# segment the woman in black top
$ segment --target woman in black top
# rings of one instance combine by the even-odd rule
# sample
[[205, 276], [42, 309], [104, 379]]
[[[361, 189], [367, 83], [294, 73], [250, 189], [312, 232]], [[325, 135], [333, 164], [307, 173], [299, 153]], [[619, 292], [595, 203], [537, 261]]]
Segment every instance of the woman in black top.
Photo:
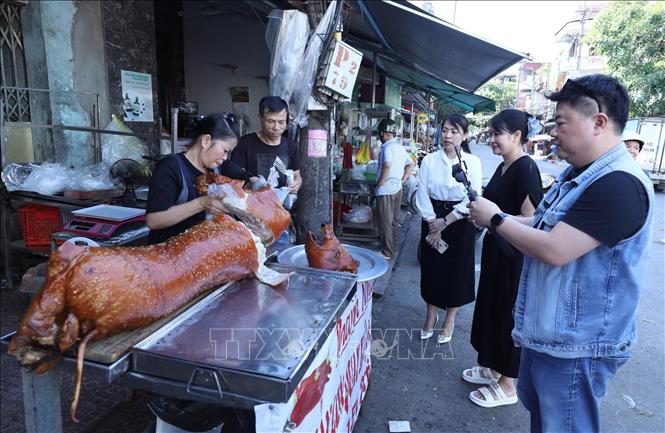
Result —
[[226, 209], [219, 198], [211, 196], [199, 196], [195, 188], [195, 182], [197, 177], [221, 166], [227, 159], [237, 144], [238, 136], [223, 114], [211, 114], [198, 121], [194, 133], [194, 138], [185, 152], [169, 156], [158, 163], [154, 170], [150, 185], [146, 213], [146, 223], [150, 229], [149, 244], [160, 243], [171, 237], [179, 234], [205, 219], [206, 212], [213, 214], [225, 213]]
[[[514, 323], [512, 313], [517, 293], [523, 260], [523, 255], [511, 246], [512, 254], [508, 254], [501, 249], [493, 233], [489, 232], [484, 237], [481, 262], [481, 269], [471, 335], [471, 343], [478, 352], [478, 366], [463, 371], [463, 379], [469, 382], [488, 386], [471, 393], [469, 397], [475, 403], [484, 407], [493, 407], [517, 402], [515, 382], [519, 368], [520, 350], [514, 345], [511, 335]], [[499, 165], [483, 193], [484, 197], [498, 204], [503, 211], [511, 215], [532, 216], [543, 195], [539, 171], [535, 162], [522, 151], [530, 131], [537, 132], [538, 120], [522, 111], [509, 109], [500, 112], [491, 119], [491, 146], [494, 153], [503, 157], [503, 162]]]

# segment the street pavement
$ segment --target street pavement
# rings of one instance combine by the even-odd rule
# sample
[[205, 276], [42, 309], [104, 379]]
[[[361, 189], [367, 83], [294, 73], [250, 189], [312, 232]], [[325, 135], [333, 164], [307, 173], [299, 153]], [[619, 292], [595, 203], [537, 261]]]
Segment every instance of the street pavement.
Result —
[[[389, 277], [382, 280], [386, 285], [384, 296], [373, 301], [373, 316], [372, 373], [369, 387], [354, 432], [388, 432], [388, 420], [409, 420], [412, 432], [527, 432], [529, 428], [528, 413], [521, 404], [490, 409], [480, 408], [469, 401], [468, 394], [477, 387], [461, 380], [462, 370], [476, 364], [476, 354], [469, 342], [474, 303], [460, 309], [451, 343], [436, 347], [435, 338], [423, 343], [418, 337], [425, 318], [425, 304], [420, 295], [417, 253], [420, 225], [419, 217], [404, 210], [398, 235], [400, 250]], [[630, 360], [611, 382], [601, 409], [603, 432], [665, 432], [664, 372], [665, 368], [664, 276], [665, 260], [665, 194], [657, 193], [652, 253], [649, 262], [649, 270], [638, 316], [639, 341]], [[150, 433], [154, 418], [147, 408], [145, 395], [128, 393], [117, 385], [103, 385], [91, 380], [84, 380], [78, 414], [81, 421], [78, 425], [68, 420], [67, 414], [74, 381], [70, 374], [60, 373], [62, 409], [65, 431], [69, 433], [108, 433]], [[24, 433], [20, 372], [15, 360], [3, 353], [0, 360], [0, 433]], [[0, 295], [0, 331], [4, 334], [15, 329], [28, 302], [27, 295], [13, 291], [2, 291]], [[472, 146], [472, 151], [481, 158], [486, 184], [500, 161], [487, 146]], [[557, 174], [566, 164], [537, 161], [543, 172]], [[444, 316], [441, 311], [439, 325], [439, 330]]]

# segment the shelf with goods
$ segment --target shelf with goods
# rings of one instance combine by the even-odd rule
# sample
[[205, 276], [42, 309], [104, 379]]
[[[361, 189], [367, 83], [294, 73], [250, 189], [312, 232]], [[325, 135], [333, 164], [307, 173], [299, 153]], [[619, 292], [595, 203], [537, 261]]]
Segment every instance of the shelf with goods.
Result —
[[[19, 190], [11, 192], [7, 191], [3, 182], [2, 188], [3, 204], [0, 210], [0, 233], [1, 237], [4, 273], [3, 277], [8, 288], [13, 288], [12, 257], [14, 253], [28, 254], [41, 257], [48, 257], [52, 247], [49, 231], [49, 242], [43, 240], [36, 242], [25, 239], [24, 229], [22, 225], [20, 236], [12, 223], [18, 216], [18, 210], [25, 206], [44, 207], [44, 211], [48, 212], [48, 208], [57, 209], [59, 229], [63, 227], [72, 217], [71, 211], [109, 202], [104, 198], [85, 200], [67, 197], [63, 195], [51, 195]], [[91, 134], [92, 138], [90, 144], [93, 148], [93, 157], [96, 164], [102, 161], [101, 136], [107, 134], [117, 136], [134, 137], [157, 142], [170, 140], [172, 153], [177, 147], [177, 131], [174, 127], [173, 135], [169, 136], [104, 129], [99, 128], [99, 94], [70, 91], [61, 91], [46, 89], [19, 88], [0, 86], [0, 96], [11, 90], [19, 90], [25, 92], [49, 93], [78, 95], [82, 94], [96, 97], [90, 114], [91, 126], [29, 122], [9, 122], [5, 117], [5, 99], [0, 97], [0, 141], [7, 144], [7, 135], [13, 130], [42, 131], [72, 131]], [[8, 164], [7, 146], [3, 145], [0, 152], [2, 166], [3, 170]], [[171, 112], [177, 126], [178, 111], [175, 107]]]

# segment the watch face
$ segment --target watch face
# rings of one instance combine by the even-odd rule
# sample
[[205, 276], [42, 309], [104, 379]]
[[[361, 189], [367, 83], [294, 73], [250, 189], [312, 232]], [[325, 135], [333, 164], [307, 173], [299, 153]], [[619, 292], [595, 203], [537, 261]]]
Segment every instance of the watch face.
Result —
[[493, 215], [490, 221], [492, 227], [496, 227], [499, 225], [500, 225], [504, 218], [504, 215], [500, 214], [497, 214]]

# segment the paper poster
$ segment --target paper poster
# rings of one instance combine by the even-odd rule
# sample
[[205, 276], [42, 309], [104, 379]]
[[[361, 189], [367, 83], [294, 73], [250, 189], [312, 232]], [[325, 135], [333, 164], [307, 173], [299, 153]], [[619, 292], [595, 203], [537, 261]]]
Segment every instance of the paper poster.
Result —
[[150, 74], [121, 70], [121, 83], [123, 98], [124, 120], [131, 122], [154, 122], [153, 107], [153, 98], [151, 76]]
[[324, 130], [308, 130], [308, 157], [321, 158], [325, 158], [327, 155], [327, 132]]

